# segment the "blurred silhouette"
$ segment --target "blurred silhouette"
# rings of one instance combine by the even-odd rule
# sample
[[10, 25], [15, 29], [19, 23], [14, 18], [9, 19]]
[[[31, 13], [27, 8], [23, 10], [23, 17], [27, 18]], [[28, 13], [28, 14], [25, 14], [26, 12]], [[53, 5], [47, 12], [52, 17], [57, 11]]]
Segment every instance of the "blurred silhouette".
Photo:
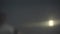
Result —
[[0, 34], [17, 34], [17, 30], [12, 26], [5, 23], [6, 19], [6, 14], [2, 12], [3, 7], [4, 5], [4, 1], [2, 0], [0, 0]]
[[5, 23], [6, 18], [6, 14], [1, 12], [0, 13], [0, 34], [17, 34], [17, 30], [13, 27]]

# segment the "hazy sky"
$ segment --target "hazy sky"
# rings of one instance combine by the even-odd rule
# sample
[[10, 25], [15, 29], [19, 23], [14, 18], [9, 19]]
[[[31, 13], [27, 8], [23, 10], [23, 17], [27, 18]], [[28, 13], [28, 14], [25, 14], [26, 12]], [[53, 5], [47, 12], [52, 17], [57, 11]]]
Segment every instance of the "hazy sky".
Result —
[[60, 16], [59, 15], [60, 11], [59, 13], [59, 4], [58, 0], [53, 0], [55, 1], [51, 0], [3, 0], [4, 4], [3, 7], [3, 11], [7, 13], [8, 17], [8, 22], [13, 25], [16, 26], [20, 27], [21, 24], [32, 23], [36, 22], [34, 23], [43, 21], [48, 20], [49, 17], [52, 16], [57, 16], [54, 18], [59, 19]]

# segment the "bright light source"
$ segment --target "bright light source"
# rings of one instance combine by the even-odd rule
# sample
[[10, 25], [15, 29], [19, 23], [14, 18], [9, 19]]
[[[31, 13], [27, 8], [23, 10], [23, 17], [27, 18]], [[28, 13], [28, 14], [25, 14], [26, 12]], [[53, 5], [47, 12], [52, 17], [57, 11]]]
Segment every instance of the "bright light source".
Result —
[[49, 24], [47, 25], [51, 26], [54, 26], [54, 21], [53, 20], [49, 20]]

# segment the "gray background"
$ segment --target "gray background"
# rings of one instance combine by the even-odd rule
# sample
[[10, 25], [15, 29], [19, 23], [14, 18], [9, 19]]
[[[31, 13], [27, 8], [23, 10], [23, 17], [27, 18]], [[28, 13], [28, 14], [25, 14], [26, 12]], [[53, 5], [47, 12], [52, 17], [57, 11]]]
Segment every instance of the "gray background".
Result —
[[55, 1], [51, 0], [3, 0], [3, 4], [4, 3], [2, 8], [4, 9], [2, 11], [6, 13], [7, 13], [7, 19], [8, 23], [18, 28], [19, 30], [21, 28], [22, 30], [22, 25], [24, 24], [31, 23], [35, 23], [47, 20], [48, 17], [52, 15], [52, 16], [55, 15], [56, 17], [54, 18], [59, 19], [60, 16], [59, 15], [60, 11], [59, 13], [59, 2], [58, 1], [60, 0], [53, 0]]

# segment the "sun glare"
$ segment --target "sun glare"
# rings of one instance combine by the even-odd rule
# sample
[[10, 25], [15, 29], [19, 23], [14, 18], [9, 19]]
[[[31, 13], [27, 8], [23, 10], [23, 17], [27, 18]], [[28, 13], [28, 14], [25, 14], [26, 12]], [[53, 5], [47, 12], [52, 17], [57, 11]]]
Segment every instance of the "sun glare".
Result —
[[54, 26], [54, 21], [53, 20], [49, 20], [49, 26]]

